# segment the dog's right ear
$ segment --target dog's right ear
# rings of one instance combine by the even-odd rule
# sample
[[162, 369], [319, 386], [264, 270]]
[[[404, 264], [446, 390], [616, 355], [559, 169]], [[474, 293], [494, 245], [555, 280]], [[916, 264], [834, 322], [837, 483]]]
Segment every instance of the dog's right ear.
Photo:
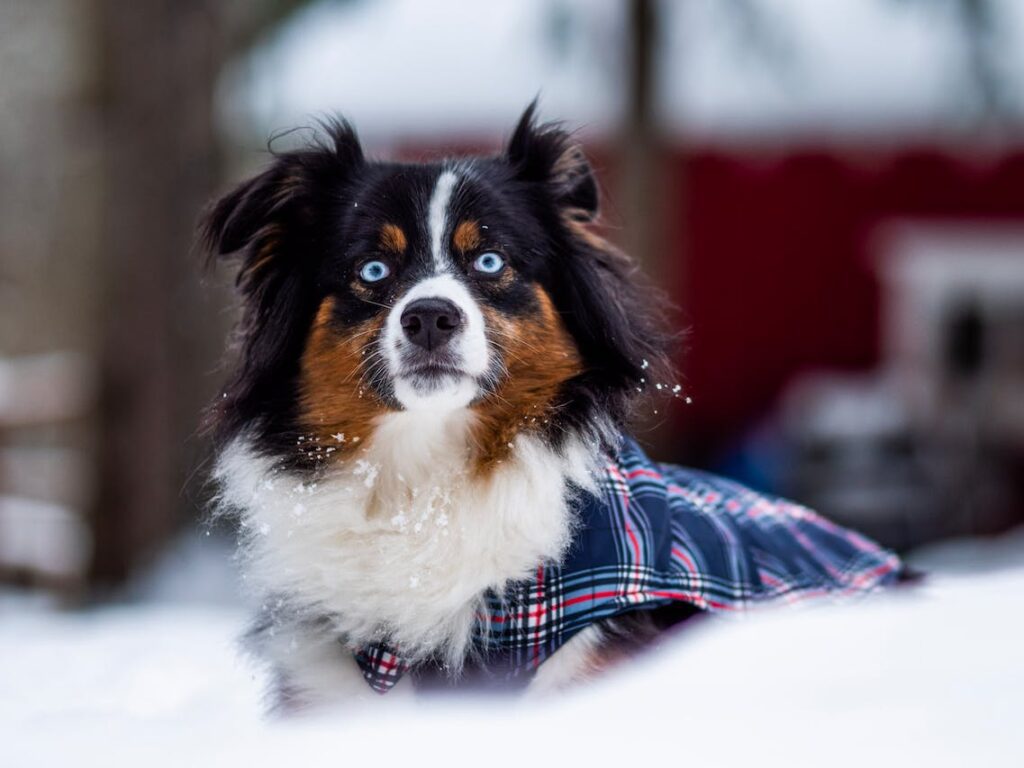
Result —
[[241, 347], [238, 366], [208, 415], [210, 425], [225, 436], [261, 412], [278, 396], [275, 382], [281, 381], [280, 366], [294, 364], [316, 305], [309, 294], [316, 289], [312, 278], [322, 254], [316, 245], [317, 213], [316, 200], [333, 199], [351, 180], [365, 160], [357, 138], [349, 124], [339, 121], [324, 126], [325, 138], [302, 149], [276, 155], [272, 164], [254, 177], [242, 183], [207, 208], [200, 224], [200, 236], [211, 261], [221, 258], [240, 262], [236, 283], [244, 299], [239, 338]]
[[301, 150], [278, 154], [270, 166], [254, 177], [243, 182], [207, 208], [200, 223], [200, 237], [211, 260], [222, 257], [239, 259], [240, 264], [237, 281], [243, 292], [249, 293], [267, 273], [296, 266], [287, 262], [287, 239], [307, 228], [311, 213], [308, 202], [320, 185], [331, 180], [344, 181], [365, 160], [356, 132], [347, 122], [339, 120], [323, 126], [328, 139]]
[[238, 185], [208, 208], [201, 223], [201, 235], [211, 257], [235, 255], [255, 239], [260, 228], [271, 221], [273, 214], [287, 205], [290, 195], [289, 186], [298, 186], [288, 181], [292, 159], [286, 155], [276, 159], [272, 166]]

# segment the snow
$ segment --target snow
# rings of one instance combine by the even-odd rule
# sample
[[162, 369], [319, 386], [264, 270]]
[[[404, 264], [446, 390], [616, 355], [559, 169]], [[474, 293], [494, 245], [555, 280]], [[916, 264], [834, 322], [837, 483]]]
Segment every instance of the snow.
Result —
[[[915, 562], [934, 571], [924, 586], [838, 607], [761, 612], [744, 621], [697, 623], [657, 654], [572, 695], [523, 702], [454, 698], [411, 703], [383, 697], [377, 706], [280, 721], [262, 717], [260, 699], [264, 673], [237, 654], [235, 640], [245, 624], [245, 610], [210, 582], [232, 583], [230, 573], [213, 574], [213, 562], [230, 563], [228, 554], [208, 539], [169, 558], [130, 604], [66, 613], [23, 598], [0, 599], [0, 766], [230, 765], [388, 763], [521, 765], [526, 750], [548, 764], [632, 765], [666, 760], [694, 766], [809, 765], [1019, 766], [1024, 763], [1024, 741], [1018, 723], [1024, 708], [1024, 532], [994, 542], [972, 541], [942, 545], [919, 555]], [[189, 600], [182, 590], [191, 585], [200, 600]]]

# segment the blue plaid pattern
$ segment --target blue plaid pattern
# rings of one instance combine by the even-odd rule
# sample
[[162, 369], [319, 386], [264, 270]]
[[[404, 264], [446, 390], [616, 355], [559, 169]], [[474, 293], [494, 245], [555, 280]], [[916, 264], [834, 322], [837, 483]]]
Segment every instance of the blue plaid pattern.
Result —
[[[571, 547], [562, 562], [539, 564], [533, 579], [510, 584], [502, 594], [489, 593], [475, 633], [473, 653], [490, 678], [522, 683], [567, 640], [593, 622], [625, 613], [680, 602], [713, 613], [742, 611], [765, 601], [799, 602], [807, 599], [863, 594], [897, 579], [901, 566], [896, 555], [855, 532], [836, 525], [804, 507], [782, 499], [764, 496], [742, 485], [705, 472], [652, 462], [632, 439], [625, 438], [617, 456], [609, 460], [600, 479], [599, 495], [580, 495], [578, 528]], [[366, 681], [378, 692], [388, 692], [409, 668], [398, 650], [379, 643], [355, 652]]]

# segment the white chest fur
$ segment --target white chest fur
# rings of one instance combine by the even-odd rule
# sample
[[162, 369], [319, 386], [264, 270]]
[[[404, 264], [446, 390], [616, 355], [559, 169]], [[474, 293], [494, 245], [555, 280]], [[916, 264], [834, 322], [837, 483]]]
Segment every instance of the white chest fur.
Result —
[[484, 478], [472, 477], [468, 470], [471, 411], [461, 409], [447, 413], [397, 412], [383, 417], [357, 453], [311, 481], [277, 469], [273, 460], [256, 454], [244, 436], [236, 439], [220, 456], [216, 471], [223, 506], [238, 510], [242, 516], [248, 580], [264, 591], [284, 594], [297, 603], [336, 619], [335, 630], [356, 644], [375, 639], [383, 629], [410, 658], [438, 651], [457, 666], [464, 653], [483, 591], [501, 588], [508, 580], [529, 577], [541, 561], [560, 557], [570, 539], [573, 521], [568, 495], [570, 482], [587, 489], [593, 484], [591, 468], [595, 451], [576, 441], [558, 453], [533, 436], [517, 436], [511, 456]]

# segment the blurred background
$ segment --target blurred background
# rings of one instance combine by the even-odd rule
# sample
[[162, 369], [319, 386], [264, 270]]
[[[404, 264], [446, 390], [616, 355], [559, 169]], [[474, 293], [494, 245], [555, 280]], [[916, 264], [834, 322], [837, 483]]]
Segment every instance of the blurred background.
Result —
[[[0, 582], [74, 604], [95, 596], [129, 596], [176, 589], [229, 600], [234, 587], [218, 575], [229, 559], [227, 535], [203, 523], [209, 448], [198, 430], [200, 410], [222, 381], [221, 354], [234, 316], [229, 275], [204, 274], [192, 240], [203, 203], [268, 160], [267, 138], [339, 111], [356, 124], [370, 153], [418, 160], [448, 151], [495, 151], [528, 101], [540, 93], [542, 115], [578, 129], [602, 180], [606, 233], [639, 259], [680, 308], [675, 322], [687, 331], [678, 361], [684, 400], [649, 418], [640, 436], [662, 458], [723, 471], [764, 490], [790, 495], [903, 551], [946, 538], [998, 534], [1024, 522], [1024, 3], [1006, 0], [296, 0], [2, 0], [0, 12]], [[274, 141], [278, 149], [309, 135], [300, 130]]]

